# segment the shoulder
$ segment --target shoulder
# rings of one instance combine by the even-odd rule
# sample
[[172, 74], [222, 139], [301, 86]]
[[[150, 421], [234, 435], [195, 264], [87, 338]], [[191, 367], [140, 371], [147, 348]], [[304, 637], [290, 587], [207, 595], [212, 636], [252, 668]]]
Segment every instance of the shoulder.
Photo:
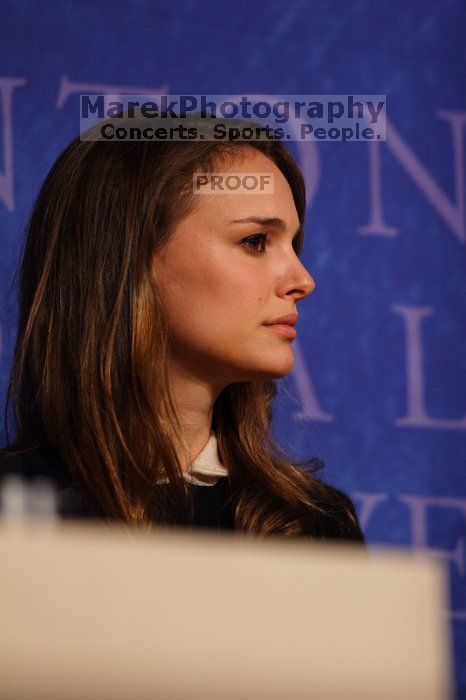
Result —
[[322, 540], [339, 539], [357, 542], [364, 544], [365, 540], [359, 521], [355, 506], [351, 498], [344, 491], [323, 482], [319, 482], [321, 495], [318, 501], [320, 505], [325, 507], [325, 513], [311, 516], [310, 530], [307, 534], [311, 534]]
[[66, 464], [56, 453], [45, 451], [9, 451], [4, 449], [0, 451], [0, 488], [2, 492], [10, 477], [16, 477], [20, 482], [25, 490], [29, 489], [33, 490], [40, 481], [46, 481], [53, 486], [57, 501], [57, 509], [60, 517], [93, 517], [93, 512], [75, 484]]

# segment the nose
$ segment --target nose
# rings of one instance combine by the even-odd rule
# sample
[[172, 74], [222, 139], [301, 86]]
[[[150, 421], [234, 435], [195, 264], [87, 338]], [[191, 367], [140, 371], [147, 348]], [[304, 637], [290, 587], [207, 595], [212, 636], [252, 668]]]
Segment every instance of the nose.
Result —
[[291, 297], [297, 300], [306, 297], [315, 289], [316, 285], [315, 281], [307, 269], [302, 263], [295, 253], [294, 258], [288, 270], [288, 274], [283, 278], [280, 291], [283, 296]]

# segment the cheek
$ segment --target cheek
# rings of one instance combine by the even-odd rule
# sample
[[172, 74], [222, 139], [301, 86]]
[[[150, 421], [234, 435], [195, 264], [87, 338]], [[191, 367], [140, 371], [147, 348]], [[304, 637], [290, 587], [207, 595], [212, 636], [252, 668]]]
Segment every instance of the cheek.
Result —
[[242, 311], [246, 313], [255, 303], [260, 302], [267, 292], [267, 281], [263, 272], [259, 270], [257, 265], [251, 265], [248, 260], [244, 261], [228, 250], [221, 249], [207, 254], [198, 254], [194, 253], [179, 266], [177, 276], [175, 293], [178, 300], [188, 306], [196, 305], [201, 307], [205, 305], [206, 311], [213, 312], [234, 308], [235, 315]]
[[178, 269], [177, 278], [166, 287], [169, 321], [175, 334], [179, 337], [193, 342], [211, 345], [244, 341], [250, 332], [254, 331], [265, 320], [263, 300], [267, 298], [267, 282], [257, 269], [252, 269], [243, 264], [227, 265], [211, 258], [202, 260], [196, 259]]

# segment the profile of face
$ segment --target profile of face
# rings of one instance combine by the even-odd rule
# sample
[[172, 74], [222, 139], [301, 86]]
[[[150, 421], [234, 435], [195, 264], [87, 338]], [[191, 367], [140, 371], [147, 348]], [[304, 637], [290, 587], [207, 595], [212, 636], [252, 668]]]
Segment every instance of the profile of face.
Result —
[[296, 303], [312, 292], [315, 286], [314, 280], [298, 258], [292, 243], [300, 223], [288, 181], [273, 161], [255, 149], [241, 149], [241, 158], [215, 169], [215, 173], [269, 173], [273, 175], [274, 191], [268, 195], [261, 192], [196, 194], [196, 208], [178, 223], [164, 247], [154, 256], [153, 267], [158, 292], [168, 318], [172, 345], [171, 358], [179, 372], [213, 382], [221, 388], [232, 382], [277, 379], [289, 373], [294, 365], [292, 332], [269, 324], [277, 318], [299, 311]]

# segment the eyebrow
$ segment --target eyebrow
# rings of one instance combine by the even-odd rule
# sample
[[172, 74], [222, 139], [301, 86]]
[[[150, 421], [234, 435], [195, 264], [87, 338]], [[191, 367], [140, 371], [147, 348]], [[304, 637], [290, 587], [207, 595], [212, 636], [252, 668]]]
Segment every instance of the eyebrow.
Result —
[[[282, 219], [277, 217], [269, 217], [251, 216], [245, 218], [231, 221], [230, 224], [238, 224], [255, 223], [259, 225], [267, 226], [275, 228], [284, 232], [287, 228], [286, 222]], [[302, 231], [302, 225], [300, 224], [293, 237], [293, 241], [297, 238]]]

